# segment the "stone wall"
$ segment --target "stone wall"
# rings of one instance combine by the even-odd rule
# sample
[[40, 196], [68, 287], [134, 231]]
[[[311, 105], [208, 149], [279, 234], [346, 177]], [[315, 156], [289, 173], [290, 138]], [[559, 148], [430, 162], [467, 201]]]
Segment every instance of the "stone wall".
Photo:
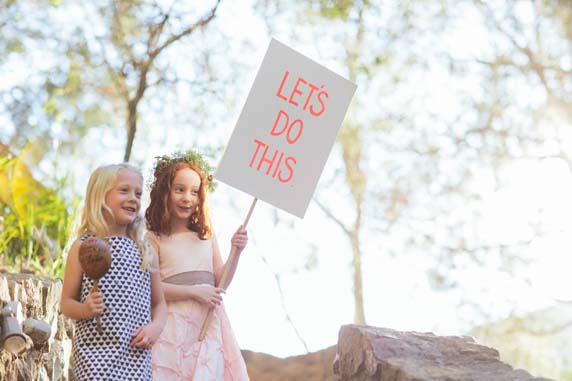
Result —
[[51, 326], [51, 334], [49, 339], [46, 343], [39, 346], [34, 346], [30, 339], [28, 343], [28, 349], [22, 354], [14, 355], [0, 349], [0, 380], [13, 381], [68, 381], [68, 361], [71, 350], [72, 322], [59, 314], [59, 301], [61, 293], [62, 281], [26, 274], [18, 274], [0, 273], [0, 301], [14, 300], [20, 301], [24, 317], [43, 320]]

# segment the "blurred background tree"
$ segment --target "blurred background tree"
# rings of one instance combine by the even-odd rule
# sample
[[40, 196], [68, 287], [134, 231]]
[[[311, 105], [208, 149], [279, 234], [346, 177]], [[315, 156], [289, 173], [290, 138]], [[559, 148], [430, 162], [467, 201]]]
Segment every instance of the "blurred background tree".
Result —
[[[499, 190], [506, 186], [510, 169], [522, 161], [558, 159], [570, 166], [570, 90], [572, 86], [570, 46], [572, 7], [565, 1], [534, 2], [430, 1], [417, 2], [339, 1], [308, 1], [295, 5], [288, 1], [264, 1], [264, 15], [271, 31], [296, 22], [290, 29], [292, 38], [311, 48], [323, 60], [359, 84], [358, 93], [338, 138], [342, 168], [334, 174], [343, 180], [325, 181], [316, 198], [317, 203], [347, 234], [353, 249], [356, 322], [364, 322], [359, 264], [361, 260], [360, 231], [376, 232], [376, 241], [383, 242], [388, 255], [420, 250], [429, 251], [436, 260], [428, 275], [436, 290], [454, 288], [460, 282], [450, 273], [466, 260], [478, 267], [486, 266], [483, 256], [496, 257], [497, 269], [525, 281], [519, 269], [528, 264], [522, 252], [532, 241], [548, 233], [540, 216], [531, 216], [529, 234], [494, 242], [484, 242], [478, 228], [483, 208], [483, 181], [488, 189]], [[328, 205], [340, 205], [327, 198], [327, 188], [334, 188], [333, 197], [339, 200], [339, 186], [345, 182], [352, 205], [339, 216]], [[464, 214], [450, 212], [467, 209], [475, 217], [467, 220]], [[392, 247], [391, 235], [399, 235], [399, 247]], [[352, 212], [356, 215], [352, 224], [344, 223]], [[431, 86], [411, 86], [430, 80]], [[327, 45], [334, 39], [338, 45]]]
[[[3, 145], [1, 181], [3, 266], [14, 269], [32, 268], [39, 272], [47, 260], [60, 261], [65, 232], [81, 191], [75, 189], [74, 173], [83, 174], [102, 160], [130, 160], [144, 167], [153, 151], [192, 146], [219, 154], [258, 64], [254, 59], [261, 50], [255, 41], [275, 36], [359, 85], [310, 209], [317, 207], [324, 221], [321, 235], [301, 232], [293, 218], [271, 211], [275, 236], [295, 237], [282, 247], [264, 236], [254, 243], [280, 287], [294, 273], [317, 271], [325, 261], [333, 261], [323, 249], [341, 231], [347, 244], [336, 252], [347, 264], [339, 278], [352, 286], [353, 322], [391, 325], [386, 309], [399, 309], [390, 298], [380, 299], [381, 290], [406, 288], [427, 313], [426, 320], [453, 304], [458, 329], [465, 332], [497, 320], [527, 315], [536, 297], [538, 252], [550, 253], [546, 240], [571, 233], [566, 206], [549, 204], [550, 199], [562, 200], [572, 175], [572, 4], [559, 0], [489, 2], [474, 0], [381, 1], [268, 0], [256, 2], [255, 17], [264, 20], [264, 27], [249, 33], [247, 20], [217, 22], [223, 12], [233, 14], [246, 3], [234, 1], [214, 1], [201, 3], [126, 1], [103, 2], [0, 0], [0, 70], [0, 141]], [[282, 304], [292, 324], [302, 321], [304, 314], [294, 312], [297, 300], [283, 287]], [[321, 298], [322, 287], [308, 287], [307, 298]], [[227, 213], [241, 214], [234, 198], [229, 196]], [[444, 319], [429, 328], [448, 332], [450, 320]], [[288, 271], [280, 267], [291, 252], [298, 253]], [[26, 196], [28, 208], [18, 208], [12, 199]], [[305, 342], [310, 331], [302, 328], [295, 333]], [[392, 266], [400, 261], [407, 264], [398, 275]], [[256, 219], [267, 220], [262, 206]], [[58, 243], [51, 249], [45, 236]], [[564, 369], [560, 379], [571, 379]]]
[[137, 130], [138, 111], [147, 91], [156, 97], [163, 91], [172, 91], [174, 86], [185, 81], [197, 88], [193, 91], [199, 95], [209, 85], [208, 48], [195, 58], [196, 70], [201, 73], [200, 80], [185, 79], [169, 60], [162, 57], [169, 48], [181, 48], [180, 41], [205, 27], [215, 16], [220, 1], [211, 2], [205, 10], [195, 7], [190, 11], [180, 5], [140, 1], [76, 2], [44, 1], [35, 2], [21, 1], [10, 1], [5, 6], [0, 24], [3, 39], [0, 52], [8, 69], [22, 61], [33, 63], [25, 84], [19, 83], [3, 91], [3, 110], [11, 116], [12, 133], [9, 144], [21, 148], [29, 138], [39, 138], [54, 142], [62, 151], [81, 152], [75, 144], [88, 134], [89, 129], [97, 127], [119, 128], [125, 132], [123, 161], [129, 161]]
[[[7, 255], [3, 257], [3, 265], [9, 268], [33, 270], [55, 276], [62, 276], [62, 250], [71, 228], [68, 220], [74, 218], [73, 206], [78, 193], [73, 191], [74, 180], [73, 173], [100, 160], [103, 152], [123, 149], [123, 161], [130, 161], [142, 107], [163, 110], [164, 105], [144, 98], [146, 94], [157, 99], [182, 92], [192, 95], [202, 94], [226, 83], [222, 76], [213, 88], [209, 65], [210, 48], [205, 46], [187, 63], [191, 76], [171, 64], [172, 58], [162, 58], [170, 47], [181, 49], [180, 42], [206, 26], [215, 16], [219, 1], [189, 10], [176, 4], [167, 5], [142, 1], [75, 2], [20, 0], [2, 2], [0, 16], [0, 65], [5, 73], [5, 82], [0, 88], [0, 111], [2, 155], [2, 187], [3, 227], [0, 246]], [[103, 133], [106, 137], [93, 139]], [[197, 101], [198, 108], [205, 104]]]
[[[535, 199], [517, 207], [523, 215], [516, 234], [500, 231], [493, 235], [486, 225], [490, 220], [490, 195], [513, 189], [515, 172], [532, 165], [529, 182], [518, 184], [525, 187], [540, 183], [543, 191], [558, 197], [558, 189], [551, 192], [554, 182], [541, 183], [544, 177], [531, 178], [553, 167], [561, 171], [563, 165], [570, 169], [572, 64], [570, 46], [572, 5], [568, 2], [556, 1], [537, 2], [427, 1], [394, 2], [388, 1], [309, 1], [305, 2], [263, 1], [262, 12], [271, 32], [288, 35], [329, 66], [359, 84], [358, 92], [338, 137], [338, 145], [334, 150], [338, 167], [322, 180], [315, 202], [346, 235], [353, 251], [354, 321], [363, 324], [365, 320], [361, 267], [379, 263], [379, 256], [417, 255], [434, 290], [458, 295], [479, 293], [490, 301], [486, 304], [475, 303], [471, 297], [458, 298], [459, 315], [471, 325], [508, 315], [518, 319], [523, 310], [518, 307], [522, 288], [532, 293], [536, 283], [529, 269], [535, 263], [530, 250], [555, 233], [562, 233], [563, 225], [554, 219], [553, 210]], [[501, 280], [515, 293], [499, 295], [498, 284], [490, 279]], [[467, 280], [470, 273], [482, 279], [481, 283]], [[507, 205], [504, 210], [510, 214], [515, 205]], [[570, 325], [560, 325], [561, 336]], [[551, 377], [570, 377], [568, 372]], [[371, 279], [365, 279], [374, 294]], [[383, 270], [378, 267], [378, 276], [383, 278]]]

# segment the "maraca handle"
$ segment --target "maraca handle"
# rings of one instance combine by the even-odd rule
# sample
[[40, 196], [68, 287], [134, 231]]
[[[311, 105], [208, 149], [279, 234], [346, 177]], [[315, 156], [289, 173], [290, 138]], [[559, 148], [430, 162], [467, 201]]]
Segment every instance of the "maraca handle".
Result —
[[[96, 327], [98, 332], [100, 333], [102, 332], [100, 315], [99, 314], [96, 318]], [[95, 280], [93, 285], [90, 291], [90, 293], [97, 292], [99, 291], [98, 284], [98, 280]]]

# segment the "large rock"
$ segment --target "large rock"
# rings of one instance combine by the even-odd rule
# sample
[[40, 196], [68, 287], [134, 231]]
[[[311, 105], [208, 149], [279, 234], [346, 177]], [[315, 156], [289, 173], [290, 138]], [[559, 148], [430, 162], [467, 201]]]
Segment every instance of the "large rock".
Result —
[[64, 381], [68, 379], [69, 356], [71, 352], [71, 338], [73, 331], [72, 322], [59, 313], [59, 302], [61, 293], [62, 281], [29, 274], [20, 274], [0, 273], [0, 301], [6, 301], [13, 300], [20, 301], [24, 318], [31, 318], [44, 321], [51, 326], [51, 334], [47, 341], [35, 340], [40, 345], [32, 346], [22, 353], [17, 355], [10, 354], [0, 348], [0, 380], [13, 381]]
[[353, 325], [345, 325], [340, 328], [336, 361], [334, 365], [334, 375], [338, 380], [349, 381], [493, 381], [550, 381], [542, 378], [535, 378], [523, 370], [515, 370], [510, 366], [500, 361], [498, 350], [477, 344], [471, 337], [457, 336], [437, 336], [430, 333], [402, 332], [381, 328]]

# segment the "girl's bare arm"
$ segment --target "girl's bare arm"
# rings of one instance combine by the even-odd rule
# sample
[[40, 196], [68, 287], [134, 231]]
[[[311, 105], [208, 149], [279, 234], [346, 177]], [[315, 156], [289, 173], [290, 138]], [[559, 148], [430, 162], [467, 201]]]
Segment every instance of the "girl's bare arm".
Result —
[[79, 302], [79, 298], [83, 271], [79, 262], [78, 256], [79, 248], [81, 244], [81, 240], [76, 240], [70, 249], [66, 263], [66, 265], [60, 305], [61, 312], [66, 316], [72, 319], [77, 320], [91, 318], [99, 315], [103, 312], [104, 306], [102, 294], [100, 292], [92, 293], [88, 296], [86, 303]]

